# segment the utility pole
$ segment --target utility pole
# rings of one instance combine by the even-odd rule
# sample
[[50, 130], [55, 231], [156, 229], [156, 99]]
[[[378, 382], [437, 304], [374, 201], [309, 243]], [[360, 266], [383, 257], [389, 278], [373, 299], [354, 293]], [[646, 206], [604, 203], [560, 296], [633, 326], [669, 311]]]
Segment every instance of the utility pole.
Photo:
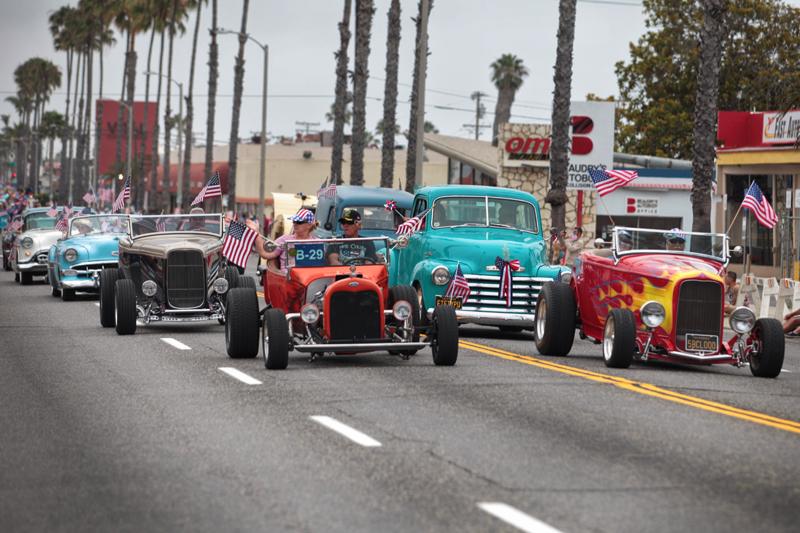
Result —
[[[179, 122], [177, 135], [178, 137], [178, 157], [176, 177], [177, 177], [176, 202], [177, 206], [182, 209], [182, 203], [183, 197], [182, 192], [183, 172], [182, 174], [183, 160], [183, 126], [183, 83], [170, 80], [178, 85], [179, 91]], [[169, 172], [168, 168], [165, 172]]]
[[305, 128], [305, 135], [307, 136], [310, 132], [310, 128], [313, 126], [318, 126], [321, 124], [317, 122], [295, 121], [296, 126], [297, 125]]
[[418, 84], [417, 89], [417, 96], [418, 100], [416, 121], [417, 130], [416, 134], [417, 144], [415, 163], [415, 182], [417, 187], [423, 186], [423, 177], [422, 173], [424, 149], [425, 93], [428, 47], [427, 43], [428, 33], [427, 29], [428, 25], [429, 4], [429, 0], [421, 0], [420, 21], [420, 40], [417, 44], [420, 50], [419, 70], [417, 73]]

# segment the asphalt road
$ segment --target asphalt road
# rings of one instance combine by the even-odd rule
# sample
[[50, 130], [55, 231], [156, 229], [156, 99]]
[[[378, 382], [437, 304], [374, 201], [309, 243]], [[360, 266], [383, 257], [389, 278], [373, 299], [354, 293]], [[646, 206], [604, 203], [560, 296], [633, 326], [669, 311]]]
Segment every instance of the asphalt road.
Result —
[[462, 328], [462, 348], [455, 368], [434, 368], [428, 349], [407, 361], [387, 355], [332, 357], [309, 363], [305, 356], [294, 355], [286, 372], [266, 372], [262, 360], [229, 360], [225, 354], [223, 328], [215, 324], [140, 327], [134, 336], [122, 337], [100, 326], [95, 297], [66, 303], [51, 297], [48, 285], [19, 286], [9, 272], [0, 273], [0, 531], [553, 531], [662, 532], [797, 531], [800, 523], [800, 341], [789, 340], [784, 373], [774, 380], [753, 378], [747, 368], [635, 364], [625, 371], [605, 368], [597, 345], [578, 340], [567, 358], [539, 357], [528, 333], [503, 335], [491, 328]]

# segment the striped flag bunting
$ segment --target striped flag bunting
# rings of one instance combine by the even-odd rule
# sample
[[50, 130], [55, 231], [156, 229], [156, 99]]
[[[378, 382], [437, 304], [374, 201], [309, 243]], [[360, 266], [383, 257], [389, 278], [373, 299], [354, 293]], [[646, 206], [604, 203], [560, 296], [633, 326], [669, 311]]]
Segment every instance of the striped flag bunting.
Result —
[[593, 169], [589, 169], [589, 173], [593, 183], [601, 198], [602, 197], [629, 183], [638, 177], [638, 172], [634, 170]]
[[445, 296], [448, 297], [458, 297], [462, 298], [462, 303], [466, 303], [471, 292], [471, 289], [467, 279], [464, 276], [459, 262], [457, 266], [455, 273], [448, 286]]
[[130, 176], [128, 176], [124, 184], [123, 188], [118, 195], [112, 207], [112, 213], [119, 211], [125, 207], [125, 203], [130, 199]]
[[770, 229], [774, 228], [778, 221], [778, 217], [769, 202], [763, 194], [756, 182], [752, 182], [745, 195], [741, 205], [745, 208], [751, 211], [761, 225]]
[[512, 294], [513, 288], [512, 271], [516, 271], [520, 270], [520, 261], [515, 259], [514, 260], [506, 261], [499, 257], [496, 257], [495, 264], [501, 274], [500, 278], [499, 297], [501, 299], [505, 299], [507, 307], [511, 307], [513, 295]]
[[221, 197], [221, 189], [219, 172], [215, 172], [198, 194], [192, 202], [191, 207], [202, 203], [206, 198]]
[[396, 235], [410, 235], [419, 231], [424, 227], [425, 218], [431, 209], [425, 211], [414, 217], [410, 218], [399, 225], [396, 230]]
[[231, 221], [225, 237], [222, 254], [230, 262], [244, 269], [252, 247], [258, 234], [243, 224], [237, 221]]

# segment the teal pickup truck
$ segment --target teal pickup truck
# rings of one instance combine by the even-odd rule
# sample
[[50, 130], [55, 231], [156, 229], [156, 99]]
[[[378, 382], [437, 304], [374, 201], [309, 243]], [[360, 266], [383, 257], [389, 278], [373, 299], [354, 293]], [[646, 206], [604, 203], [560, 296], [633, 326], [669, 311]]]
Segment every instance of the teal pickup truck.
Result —
[[[411, 215], [424, 215], [424, 225], [394, 249], [390, 275], [391, 285], [411, 285], [417, 290], [423, 321], [432, 314], [435, 304], [449, 304], [455, 308], [459, 322], [496, 326], [505, 331], [517, 331], [534, 328], [536, 301], [542, 286], [547, 281], [568, 280], [569, 272], [564, 267], [547, 265], [546, 260], [546, 244], [542, 234], [540, 208], [534, 196], [523, 191], [496, 187], [451, 185], [422, 188], [415, 194]], [[467, 297], [444, 297], [459, 264], [470, 291]], [[500, 277], [505, 273], [511, 276], [510, 291], [505, 289]]]

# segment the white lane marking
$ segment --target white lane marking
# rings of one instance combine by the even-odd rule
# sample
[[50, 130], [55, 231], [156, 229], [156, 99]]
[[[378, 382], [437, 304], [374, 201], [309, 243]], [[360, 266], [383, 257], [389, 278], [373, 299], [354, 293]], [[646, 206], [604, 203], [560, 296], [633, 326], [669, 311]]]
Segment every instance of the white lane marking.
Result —
[[235, 368], [229, 367], [219, 367], [219, 370], [240, 381], [246, 384], [251, 385], [261, 385], [262, 382], [242, 372]]
[[528, 533], [561, 533], [560, 531], [545, 523], [520, 511], [512, 506], [503, 503], [495, 502], [483, 502], [477, 504], [480, 509], [519, 529]]
[[309, 418], [314, 421], [344, 436], [354, 442], [365, 447], [380, 447], [381, 443], [369, 436], [331, 417], [316, 415]]
[[98, 302], [94, 302], [94, 305], [98, 307], [100, 307], [100, 303]]
[[161, 338], [162, 341], [178, 349], [183, 350], [191, 350], [191, 347], [182, 343], [177, 340], [173, 338]]
[[782, 372], [792, 373], [793, 371], [790, 370], [785, 368], [782, 368]]

